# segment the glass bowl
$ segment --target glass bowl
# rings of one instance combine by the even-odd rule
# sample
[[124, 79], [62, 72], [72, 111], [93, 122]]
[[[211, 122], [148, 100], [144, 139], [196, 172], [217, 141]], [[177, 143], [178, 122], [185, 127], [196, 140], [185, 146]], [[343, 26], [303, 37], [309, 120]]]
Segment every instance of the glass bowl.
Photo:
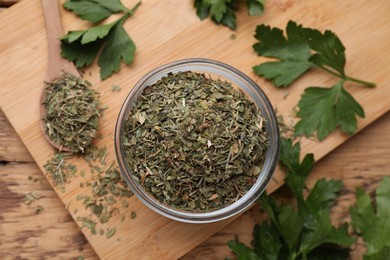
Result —
[[[219, 221], [230, 217], [243, 211], [251, 205], [261, 194], [265, 189], [271, 178], [275, 169], [277, 163], [279, 151], [279, 129], [275, 113], [270, 102], [262, 90], [256, 83], [243, 73], [236, 69], [228, 65], [218, 61], [200, 58], [179, 60], [159, 67], [151, 71], [141, 78], [130, 92], [124, 102], [121, 109], [116, 123], [115, 136], [115, 148], [117, 160], [122, 174], [125, 180], [134, 193], [145, 204], [150, 208], [164, 216], [178, 221], [190, 223], [209, 223]], [[182, 71], [190, 71], [202, 73], [213, 78], [217, 78], [231, 82], [236, 87], [242, 90], [256, 105], [266, 120], [265, 128], [268, 133], [270, 146], [268, 147], [262, 169], [255, 183], [246, 194], [235, 202], [223, 208], [208, 212], [197, 212], [185, 211], [169, 206], [158, 201], [141, 186], [133, 176], [126, 162], [124, 149], [122, 144], [123, 138], [124, 124], [134, 102], [143, 91], [145, 87], [150, 86], [169, 73], [176, 73]]]

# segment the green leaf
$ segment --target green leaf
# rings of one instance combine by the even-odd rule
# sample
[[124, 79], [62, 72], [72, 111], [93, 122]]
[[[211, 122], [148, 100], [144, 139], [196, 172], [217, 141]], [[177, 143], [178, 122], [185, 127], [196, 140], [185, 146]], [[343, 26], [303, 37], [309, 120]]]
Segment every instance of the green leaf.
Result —
[[111, 29], [117, 24], [117, 22], [113, 22], [113, 23], [97, 26], [96, 26], [84, 31], [83, 36], [82, 34], [81, 44], [86, 44], [97, 40], [98, 39], [103, 39], [109, 34]]
[[291, 139], [281, 138], [281, 142], [279, 160], [282, 165], [286, 168], [289, 173], [285, 179], [285, 182], [288, 186], [294, 195], [297, 200], [298, 204], [300, 210], [306, 210], [306, 205], [304, 199], [303, 194], [305, 187], [305, 181], [308, 175], [311, 171], [314, 166], [314, 154], [306, 154], [304, 158], [300, 164], [300, 144], [296, 143], [294, 146]]
[[220, 22], [227, 11], [228, 10], [228, 6], [227, 5], [232, 1], [230, 0], [204, 0], [205, 3], [208, 7], [209, 5], [209, 15], [213, 18], [218, 22]]
[[82, 19], [95, 23], [103, 20], [115, 13], [121, 12], [122, 11], [126, 12], [127, 8], [121, 4], [120, 0], [67, 0], [63, 6], [68, 10], [72, 11]]
[[305, 155], [304, 159], [300, 163], [300, 144], [298, 141], [294, 146], [292, 139], [289, 139], [281, 137], [280, 142], [280, 151], [279, 160], [282, 165], [287, 168], [288, 172], [298, 173], [303, 176], [301, 182], [303, 183], [312, 169], [314, 165], [314, 155], [310, 153]]
[[253, 235], [254, 239], [252, 243], [255, 253], [262, 259], [273, 260], [277, 260], [280, 251], [282, 247], [282, 244], [279, 235], [275, 226], [264, 221], [262, 225], [255, 225], [254, 228]]
[[262, 15], [264, 11], [264, 6], [265, 0], [246, 0], [247, 8], [248, 8], [248, 12], [250, 16]]
[[286, 38], [283, 34], [283, 31], [277, 28], [271, 28], [270, 26], [262, 25], [257, 26], [255, 37], [259, 42], [252, 46], [259, 56], [269, 57], [279, 59], [279, 61], [272, 62], [268, 62], [258, 65], [253, 68], [256, 74], [264, 77], [267, 79], [272, 80], [274, 85], [278, 87], [284, 87], [289, 85], [314, 65], [309, 60], [311, 55], [309, 46], [304, 35], [302, 26], [290, 21], [286, 28]]
[[347, 248], [343, 248], [332, 246], [322, 246], [317, 248], [312, 251], [307, 255], [307, 259], [314, 260], [346, 260], [350, 259], [349, 252], [351, 251]]
[[83, 31], [70, 31], [68, 34], [61, 37], [61, 55], [68, 60], [73, 61], [78, 68], [90, 65], [98, 55], [99, 51], [101, 51], [98, 61], [98, 65], [100, 66], [100, 75], [101, 79], [105, 79], [110, 76], [115, 72], [119, 71], [122, 59], [126, 64], [130, 64], [133, 60], [136, 48], [134, 43], [124, 29], [123, 26], [124, 21], [132, 14], [139, 4], [137, 4], [132, 10], [116, 21], [111, 23], [97, 26], [91, 28]]
[[345, 77], [344, 67], [346, 62], [345, 53], [345, 48], [339, 38], [331, 31], [327, 30], [323, 33], [317, 30], [308, 28], [303, 28], [304, 34], [311, 49], [317, 52], [310, 57], [310, 61], [320, 67], [328, 67], [334, 70], [339, 73], [341, 77]]
[[289, 85], [299, 77], [311, 67], [311, 64], [306, 61], [294, 61], [284, 60], [286, 61], [270, 62], [265, 62], [259, 65], [254, 66], [253, 69], [256, 74], [272, 81], [275, 86], [280, 87], [285, 87]]
[[368, 255], [369, 254], [365, 254], [364, 256], [364, 260], [381, 260], [388, 259], [390, 255], [390, 247], [388, 246], [384, 246], [386, 247], [381, 248], [381, 250], [376, 253]]
[[304, 224], [304, 219], [300, 213], [291, 207], [287, 205], [276, 205], [275, 201], [271, 198], [263, 194], [260, 198], [260, 204], [263, 210], [265, 210], [275, 225], [280, 235], [284, 240], [288, 247], [291, 252], [298, 241], [300, 234]]
[[235, 14], [233, 10], [236, 4], [236, 0], [194, 0], [194, 7], [196, 8], [196, 12], [201, 21], [210, 16], [211, 19], [217, 24], [221, 24], [228, 27], [232, 29], [236, 29], [236, 18]]
[[328, 181], [325, 179], [318, 180], [308, 196], [306, 200], [306, 204], [309, 210], [313, 213], [317, 212], [322, 209], [330, 210], [331, 206], [333, 205], [334, 201], [337, 197], [340, 190], [343, 185], [343, 182], [339, 180], [334, 180], [332, 179]]
[[345, 224], [339, 228], [336, 228], [331, 224], [329, 216], [329, 210], [325, 209], [322, 209], [312, 214], [306, 219], [305, 226], [302, 236], [301, 244], [299, 250], [305, 255], [307, 254], [315, 248], [323, 244], [330, 243], [348, 247], [354, 243], [356, 240], [348, 235], [348, 226], [349, 225]]
[[104, 46], [98, 62], [100, 69], [100, 75], [103, 80], [110, 76], [115, 72], [119, 71], [122, 59], [126, 64], [130, 64], [133, 60], [136, 47], [134, 43], [129, 36], [122, 26], [123, 23], [126, 18], [124, 17], [114, 26], [108, 37]]
[[357, 120], [355, 116], [364, 117], [364, 111], [360, 104], [343, 88], [343, 81], [341, 81], [331, 88], [313, 87], [306, 88], [298, 104], [299, 108], [299, 112], [296, 115], [302, 119], [295, 125], [295, 135], [298, 136], [302, 135], [311, 136], [316, 130], [318, 139], [321, 141], [328, 135], [338, 126], [340, 126], [342, 131], [348, 134], [353, 134], [357, 128]]
[[194, 6], [196, 9], [197, 14], [200, 19], [203, 20], [209, 16], [209, 9], [207, 5], [205, 4], [203, 0], [195, 0], [194, 2]]
[[280, 228], [279, 232], [283, 238], [291, 252], [298, 242], [301, 233], [305, 220], [301, 214], [296, 210], [289, 206], [281, 205], [278, 209], [279, 212], [278, 216], [278, 220]]
[[61, 55], [68, 60], [73, 61], [78, 68], [90, 65], [94, 61], [97, 56], [100, 49], [113, 26], [115, 26], [117, 22], [114, 22], [109, 24], [97, 26], [91, 28], [83, 31], [71, 31], [67, 34], [61, 37]]
[[[236, 16], [232, 9], [228, 9], [226, 13], [224, 15], [220, 23], [224, 25], [225, 26], [229, 27], [230, 29], [235, 30], [236, 28]], [[217, 24], [219, 24], [218, 21]]]
[[337, 124], [338, 124], [343, 132], [349, 134], [355, 134], [357, 127], [357, 120], [355, 114], [360, 117], [364, 119], [365, 115], [363, 107], [340, 85], [339, 93], [337, 97], [335, 108], [335, 116]]
[[231, 240], [227, 242], [227, 243], [229, 247], [236, 255], [238, 259], [239, 260], [259, 260], [261, 259], [253, 250], [242, 243], [238, 242], [234, 240]]
[[81, 68], [90, 65], [95, 59], [101, 47], [103, 42], [101, 41], [95, 41], [95, 42], [84, 45], [82, 45], [80, 41], [75, 41], [71, 43], [65, 42], [67, 41], [62, 41], [61, 44], [61, 54], [62, 56], [70, 61], [74, 62], [77, 68]]
[[365, 259], [384, 259], [379, 257], [389, 251], [390, 243], [390, 177], [384, 177], [376, 191], [376, 213], [371, 202], [371, 198], [360, 188], [356, 190], [357, 200], [355, 207], [351, 208], [350, 211], [352, 221], [351, 224], [361, 235], [366, 243], [367, 251], [365, 255]]
[[68, 34], [62, 36], [60, 39], [62, 42], [71, 43], [75, 42], [82, 37], [82, 36], [85, 32], [84, 30], [81, 30], [77, 31], [69, 31]]

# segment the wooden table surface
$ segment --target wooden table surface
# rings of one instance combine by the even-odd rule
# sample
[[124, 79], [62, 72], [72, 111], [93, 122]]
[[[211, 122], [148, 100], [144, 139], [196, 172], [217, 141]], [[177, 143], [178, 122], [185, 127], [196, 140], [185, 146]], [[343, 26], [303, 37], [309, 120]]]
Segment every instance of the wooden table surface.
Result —
[[[97, 256], [67, 212], [59, 198], [48, 183], [1, 111], [0, 112], [0, 259], [69, 259], [81, 256], [87, 259], [97, 259]], [[318, 162], [309, 180], [309, 186], [313, 184], [317, 179], [325, 177], [342, 179], [345, 185], [339, 198], [332, 212], [332, 219], [336, 225], [348, 220], [348, 209], [354, 202], [354, 191], [357, 186], [361, 186], [368, 191], [372, 191], [384, 175], [390, 176], [390, 115], [389, 112]], [[245, 243], [249, 243], [252, 238], [252, 230], [254, 223], [258, 223], [262, 218], [257, 205], [187, 254], [182, 259], [221, 259], [232, 255], [225, 242], [237, 236]], [[34, 190], [41, 198], [28, 206], [23, 203], [24, 195]], [[353, 259], [361, 259], [363, 248], [360, 241], [358, 246], [353, 246]], [[0, 11], [13, 4], [16, 0], [0, 0]], [[274, 194], [281, 199], [289, 199], [283, 187]], [[35, 209], [41, 205], [44, 210], [37, 214]]]

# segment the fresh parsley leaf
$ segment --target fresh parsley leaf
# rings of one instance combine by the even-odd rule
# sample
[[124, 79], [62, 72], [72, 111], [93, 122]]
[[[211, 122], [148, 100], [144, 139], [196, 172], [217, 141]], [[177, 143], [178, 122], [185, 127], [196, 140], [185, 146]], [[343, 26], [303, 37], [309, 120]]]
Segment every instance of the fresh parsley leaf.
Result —
[[284, 87], [289, 85], [314, 65], [309, 60], [311, 55], [310, 48], [304, 35], [302, 26], [290, 20], [286, 28], [286, 38], [283, 34], [283, 31], [277, 28], [271, 28], [270, 26], [262, 25], [257, 26], [255, 37], [259, 42], [253, 45], [253, 48], [259, 56], [269, 57], [278, 59], [279, 61], [266, 62], [253, 67], [254, 71], [257, 75], [265, 77], [267, 79], [272, 80], [274, 85], [278, 87]]
[[[203, 20], [209, 17], [217, 24], [221, 24], [228, 27], [233, 30], [237, 29], [236, 28], [236, 17], [235, 12], [237, 8], [237, 0], [195, 0], [194, 5], [198, 17]], [[248, 11], [249, 15], [253, 16], [258, 15], [262, 15], [264, 11], [264, 6], [265, 0], [246, 0], [246, 4]]]
[[233, 10], [233, 8], [228, 8], [224, 16], [222, 17], [221, 22], [216, 22], [213, 18], [212, 20], [217, 24], [221, 24], [230, 28], [234, 30], [236, 29], [236, 16]]
[[280, 235], [284, 240], [291, 252], [298, 240], [303, 227], [304, 222], [304, 218], [295, 210], [291, 207], [286, 205], [277, 205], [275, 201], [264, 193], [260, 198], [260, 203], [262, 208], [268, 215], [272, 221], [278, 231]]
[[254, 252], [262, 259], [273, 260], [277, 260], [282, 247], [282, 242], [276, 229], [274, 225], [270, 224], [265, 220], [261, 225], [255, 225], [253, 232], [254, 241], [253, 239], [252, 244], [254, 248]]
[[[330, 209], [342, 185], [341, 181], [323, 179], [318, 181], [308, 195], [306, 199], [304, 198], [305, 180], [313, 167], [314, 161], [312, 154], [306, 155], [300, 163], [300, 143], [294, 145], [291, 139], [281, 138], [280, 163], [288, 170], [288, 175], [285, 180], [288, 186], [297, 200], [298, 204], [298, 208], [296, 209], [289, 205], [278, 203], [272, 198], [263, 193], [259, 200], [262, 209], [267, 213], [269, 220], [265, 221], [260, 225], [256, 225], [253, 232], [254, 238], [252, 242], [253, 250], [243, 244], [234, 244], [235, 248], [231, 247], [240, 260], [256, 254], [257, 258], [249, 258], [252, 259], [346, 259], [348, 256], [348, 247], [356, 240], [348, 235], [348, 223], [338, 228], [332, 226], [329, 216]], [[323, 248], [330, 248], [328, 252], [321, 254]]]
[[262, 15], [264, 11], [264, 6], [265, 0], [246, 0], [247, 8], [248, 8], [248, 12], [250, 16]]
[[277, 61], [266, 62], [253, 67], [254, 72], [258, 75], [273, 81], [273, 84], [277, 87], [286, 87], [311, 68], [316, 67], [321, 69], [341, 79], [339, 83], [329, 89], [318, 87], [310, 87], [306, 89], [298, 105], [300, 109], [297, 115], [302, 118], [295, 127], [295, 136], [305, 135], [309, 136], [316, 132], [319, 140], [323, 140], [327, 136], [339, 126], [344, 133], [351, 134], [355, 133], [357, 128], [357, 116], [364, 118], [364, 111], [360, 104], [343, 88], [344, 81], [353, 81], [371, 87], [375, 87], [375, 84], [350, 77], [345, 74], [345, 67], [346, 61], [345, 52], [345, 48], [337, 35], [331, 31], [327, 30], [323, 33], [315, 29], [305, 28], [292, 21], [289, 21], [286, 28], [286, 38], [281, 29], [263, 25], [257, 26], [255, 37], [259, 42], [252, 46], [259, 56], [269, 57], [277, 59]]
[[61, 41], [61, 55], [65, 58], [71, 61], [75, 64], [77, 68], [81, 68], [90, 65], [95, 59], [102, 45], [103, 41], [97, 41], [88, 44], [82, 45], [80, 41], [74, 41], [70, 43], [65, 39]]
[[339, 73], [340, 77], [345, 77], [344, 67], [346, 63], [345, 52], [345, 48], [339, 38], [332, 31], [326, 30], [323, 34], [319, 31], [314, 29], [306, 28], [304, 30], [304, 34], [311, 49], [317, 52], [308, 59], [316, 65], [322, 68], [329, 67]]
[[222, 22], [221, 21], [225, 13], [227, 12], [228, 8], [228, 4], [231, 3], [232, 0], [205, 0], [203, 1], [209, 8], [209, 15], [213, 18], [218, 22]]
[[71, 61], [75, 62], [75, 65], [79, 68], [90, 65], [94, 61], [97, 56], [99, 51], [103, 45], [112, 28], [118, 23], [113, 21], [113, 23], [102, 25], [96, 26], [86, 30], [80, 31], [71, 31], [67, 34], [61, 37], [61, 48], [62, 50], [61, 55]]
[[355, 207], [350, 208], [350, 213], [352, 221], [351, 223], [355, 230], [359, 232], [363, 238], [367, 247], [367, 251], [364, 256], [364, 259], [387, 259], [382, 256], [388, 257], [390, 252], [390, 177], [384, 177], [376, 191], [376, 209], [374, 209], [374, 202], [371, 202], [371, 198], [362, 189], [358, 188], [356, 192], [357, 200]]
[[236, 2], [235, 0], [194, 0], [194, 7], [196, 8], [196, 12], [199, 18], [202, 20], [210, 16], [211, 19], [217, 24], [222, 24], [232, 29], [236, 29], [236, 17], [233, 10], [235, 8]]
[[209, 15], [209, 8], [207, 4], [202, 0], [195, 0], [194, 2], [194, 6], [196, 9], [197, 16], [202, 20], [206, 19]]
[[305, 260], [307, 254], [315, 248], [323, 244], [330, 243], [348, 247], [354, 243], [356, 240], [348, 235], [348, 225], [346, 223], [339, 228], [334, 228], [331, 224], [329, 216], [329, 209], [321, 209], [316, 212], [312, 212], [307, 218], [305, 222], [305, 229], [302, 234], [301, 243], [299, 250], [303, 255]]
[[364, 256], [364, 260], [381, 260], [388, 259], [388, 258], [390, 255], [390, 247], [388, 246], [386, 246], [381, 249], [381, 250], [376, 253], [368, 255], [366, 253]]
[[261, 260], [261, 258], [253, 251], [248, 247], [242, 243], [238, 242], [234, 240], [231, 240], [227, 242], [227, 243], [230, 248], [236, 255], [238, 259], [239, 260]]
[[299, 142], [294, 145], [292, 139], [281, 138], [281, 142], [279, 160], [282, 165], [286, 168], [289, 173], [285, 179], [285, 182], [288, 186], [294, 195], [297, 200], [299, 208], [302, 210], [306, 207], [304, 199], [303, 194], [305, 187], [305, 181], [314, 166], [314, 154], [306, 154], [304, 158], [300, 164], [300, 144]]
[[61, 55], [68, 60], [73, 61], [78, 68], [90, 65], [95, 60], [101, 50], [101, 52], [98, 60], [98, 64], [100, 68], [100, 75], [101, 79], [105, 79], [110, 76], [115, 72], [119, 71], [121, 61], [123, 60], [126, 64], [130, 64], [133, 60], [136, 48], [134, 43], [124, 29], [123, 24], [126, 19], [131, 16], [139, 5], [138, 2], [133, 9], [127, 12], [120, 18], [117, 21], [107, 24], [95, 26], [86, 30], [72, 31], [60, 38], [61, 40]]
[[136, 47], [134, 43], [126, 32], [123, 27], [123, 23], [127, 17], [123, 17], [116, 23], [111, 32], [108, 36], [99, 59], [98, 63], [100, 67], [100, 75], [102, 79], [109, 77], [113, 73], [119, 71], [120, 67], [120, 62], [123, 60], [126, 64], [130, 64], [133, 60]]
[[342, 79], [364, 84], [370, 87], [375, 87], [375, 84], [350, 77], [345, 75], [344, 67], [346, 63], [345, 52], [345, 48], [336, 34], [328, 30], [323, 33], [315, 29], [305, 28], [292, 21], [289, 21], [286, 28], [286, 37], [284, 37], [282, 29], [276, 28], [272, 28], [266, 25], [257, 25], [255, 37], [258, 41], [253, 47], [259, 56], [269, 57], [278, 59], [280, 61], [266, 62], [253, 67], [256, 74], [272, 81], [276, 87], [284, 87], [290, 85], [300, 76], [310, 69], [316, 67], [326, 71]]
[[298, 136], [302, 135], [311, 136], [316, 130], [317, 137], [320, 141], [330, 134], [339, 125], [342, 131], [348, 134], [353, 134], [357, 128], [357, 121], [356, 116], [364, 118], [365, 114], [363, 109], [359, 103], [343, 88], [343, 81], [341, 81], [331, 88], [313, 87], [306, 88], [298, 104], [299, 108], [299, 112], [296, 115], [302, 119], [295, 125], [295, 135]]
[[82, 19], [95, 23], [101, 21], [105, 19], [113, 14], [120, 12], [126, 12], [129, 10], [118, 0], [67, 0], [63, 6], [68, 10], [72, 11]]
[[307, 259], [314, 260], [346, 260], [350, 259], [350, 258], [349, 254], [350, 250], [349, 248], [343, 248], [327, 245], [329, 246], [325, 246], [319, 247], [315, 249], [308, 254]]
[[312, 189], [306, 200], [306, 203], [308, 207], [313, 213], [317, 212], [322, 209], [330, 210], [331, 206], [333, 205], [334, 201], [337, 197], [340, 190], [343, 185], [342, 181], [338, 180], [333, 180], [320, 179], [316, 183]]

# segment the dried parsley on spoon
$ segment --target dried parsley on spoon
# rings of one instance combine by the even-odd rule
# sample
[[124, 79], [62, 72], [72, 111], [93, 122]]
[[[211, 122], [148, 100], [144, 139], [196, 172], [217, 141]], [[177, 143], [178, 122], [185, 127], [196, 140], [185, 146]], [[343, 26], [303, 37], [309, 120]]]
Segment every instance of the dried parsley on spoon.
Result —
[[46, 82], [43, 104], [45, 110], [44, 125], [44, 130], [51, 140], [63, 150], [68, 150], [74, 153], [84, 153], [86, 147], [90, 145], [97, 133], [99, 125], [99, 120], [101, 116], [101, 110], [99, 107], [99, 94], [91, 88], [91, 84], [79, 77], [66, 73], [63, 76], [63, 77], [53, 82]]

